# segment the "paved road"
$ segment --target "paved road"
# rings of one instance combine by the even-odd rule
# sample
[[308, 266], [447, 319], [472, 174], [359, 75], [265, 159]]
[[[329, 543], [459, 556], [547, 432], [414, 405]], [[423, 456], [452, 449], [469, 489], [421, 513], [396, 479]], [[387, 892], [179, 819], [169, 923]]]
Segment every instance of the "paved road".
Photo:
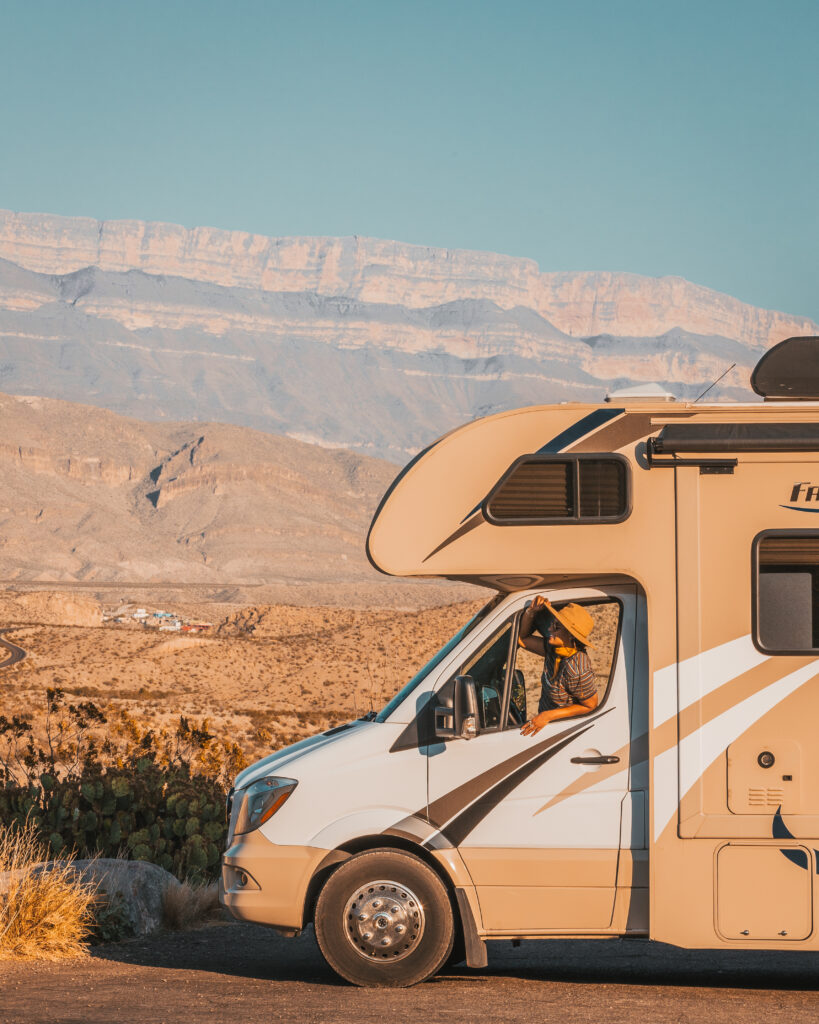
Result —
[[531, 942], [514, 949], [507, 943], [490, 944], [490, 966], [482, 972], [457, 967], [411, 990], [360, 990], [340, 982], [324, 965], [310, 931], [292, 941], [255, 926], [231, 924], [155, 939], [99, 948], [90, 959], [57, 965], [3, 964], [0, 970], [0, 1020], [6, 1024], [261, 1024], [272, 1021], [370, 1024], [558, 1022], [562, 1024], [694, 1024], [729, 1021], [733, 1024], [819, 1022], [819, 954], [691, 952], [635, 941]]
[[3, 638], [3, 634], [9, 631], [0, 628], [0, 647], [8, 651], [8, 656], [4, 661], [0, 662], [0, 668], [7, 668], [23, 660], [26, 656], [25, 650]]

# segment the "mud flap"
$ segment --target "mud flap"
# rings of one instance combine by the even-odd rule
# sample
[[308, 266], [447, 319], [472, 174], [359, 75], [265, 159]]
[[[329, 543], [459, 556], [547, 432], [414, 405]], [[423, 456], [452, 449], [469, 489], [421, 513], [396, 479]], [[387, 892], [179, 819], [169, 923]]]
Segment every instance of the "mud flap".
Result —
[[455, 889], [462, 924], [467, 967], [483, 968], [488, 965], [486, 942], [479, 936], [473, 914], [466, 894], [462, 888]]

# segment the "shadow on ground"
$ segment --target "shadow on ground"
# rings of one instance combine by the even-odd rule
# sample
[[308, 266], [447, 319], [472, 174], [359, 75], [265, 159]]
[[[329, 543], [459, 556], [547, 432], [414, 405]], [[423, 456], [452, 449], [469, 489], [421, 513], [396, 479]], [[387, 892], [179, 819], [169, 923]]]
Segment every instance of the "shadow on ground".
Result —
[[[481, 983], [491, 979], [511, 981], [560, 982], [576, 985], [621, 985], [759, 990], [819, 991], [819, 954], [809, 952], [729, 951], [690, 951], [654, 942], [619, 940], [554, 940], [523, 942], [518, 948], [505, 941], [489, 943], [489, 966], [482, 971], [459, 966], [447, 968], [426, 984], [434, 985]], [[177, 933], [94, 949], [93, 958], [144, 967], [213, 973], [251, 980], [302, 983], [333, 987], [348, 987], [329, 969], [318, 951], [311, 928], [295, 939], [286, 939], [272, 930], [252, 925], [226, 924], [183, 933]]]

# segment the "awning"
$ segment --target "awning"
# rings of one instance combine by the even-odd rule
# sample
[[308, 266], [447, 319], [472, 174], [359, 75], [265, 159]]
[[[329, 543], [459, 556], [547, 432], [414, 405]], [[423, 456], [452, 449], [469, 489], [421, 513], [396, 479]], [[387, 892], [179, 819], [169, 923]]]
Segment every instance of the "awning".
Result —
[[666, 425], [652, 444], [653, 453], [661, 454], [819, 451], [819, 423], [801, 423], [699, 423]]

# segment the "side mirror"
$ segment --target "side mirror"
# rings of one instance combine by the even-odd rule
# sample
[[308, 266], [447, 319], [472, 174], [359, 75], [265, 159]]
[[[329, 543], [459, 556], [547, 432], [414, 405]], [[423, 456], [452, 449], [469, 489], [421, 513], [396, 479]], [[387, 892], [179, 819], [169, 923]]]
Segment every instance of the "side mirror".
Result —
[[450, 685], [439, 694], [440, 702], [434, 711], [434, 730], [436, 738], [447, 739], [461, 738], [470, 739], [478, 735], [478, 704], [475, 683], [471, 676], [456, 676]]

